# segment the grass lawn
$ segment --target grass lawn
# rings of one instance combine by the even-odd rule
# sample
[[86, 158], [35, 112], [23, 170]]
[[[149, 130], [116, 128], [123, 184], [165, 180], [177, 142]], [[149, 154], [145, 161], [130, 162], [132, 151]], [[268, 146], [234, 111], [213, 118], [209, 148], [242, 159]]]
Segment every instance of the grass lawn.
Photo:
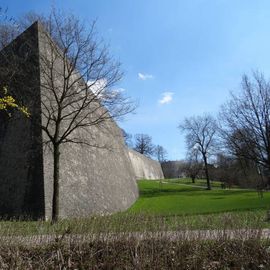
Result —
[[[270, 205], [270, 192], [265, 192], [262, 199], [259, 197], [256, 191], [234, 189], [228, 190], [216, 189], [211, 191], [196, 187], [174, 183], [164, 183], [160, 185], [159, 181], [145, 180], [138, 181], [140, 192], [140, 197], [131, 208], [124, 212], [106, 216], [97, 216], [86, 218], [70, 219], [62, 220], [53, 225], [48, 222], [40, 221], [0, 221], [0, 241], [2, 236], [13, 235], [63, 234], [67, 231], [77, 234], [86, 234], [113, 232], [156, 231], [195, 229], [216, 229], [261, 228], [270, 227], [270, 222], [265, 222], [266, 216], [266, 211]], [[187, 183], [192, 181], [185, 180]]]
[[[270, 192], [265, 192], [263, 198], [259, 197], [256, 191], [248, 190], [225, 190], [219, 189], [208, 191], [201, 188], [175, 183], [164, 183], [160, 185], [159, 181], [138, 181], [140, 192], [140, 196], [136, 203], [127, 211], [113, 215], [61, 220], [52, 226], [49, 222], [39, 221], [0, 221], [0, 269], [37, 269], [42, 268], [57, 269], [95, 269], [135, 269], [139, 267], [145, 269], [260, 269], [256, 266], [261, 265], [263, 269], [270, 269], [269, 248], [269, 239], [261, 241], [260, 236], [261, 228], [270, 227], [269, 223], [265, 221], [266, 210], [270, 202]], [[212, 229], [216, 230], [218, 236], [216, 240], [203, 240], [199, 234], [194, 239], [188, 240], [189, 230]], [[226, 234], [226, 229], [242, 229], [237, 232], [238, 239], [233, 240], [226, 238], [231, 234]], [[173, 240], [169, 241], [164, 235], [165, 231], [181, 233]], [[146, 239], [136, 239], [130, 236], [130, 232], [143, 232]], [[90, 242], [84, 241], [84, 235], [76, 240], [77, 234], [88, 234]], [[27, 243], [31, 240], [31, 245], [24, 247], [21, 243]], [[40, 239], [45, 239], [39, 247], [34, 245], [40, 243]], [[21, 238], [28, 235], [35, 235], [30, 238]], [[151, 232], [155, 232], [156, 237], [152, 236]], [[36, 236], [43, 234], [42, 238]], [[253, 228], [257, 230], [245, 230]]]
[[138, 181], [140, 192], [140, 197], [134, 205], [128, 211], [132, 213], [149, 213], [163, 215], [203, 214], [207, 214], [236, 211], [265, 210], [269, 208], [270, 204], [270, 192], [264, 192], [263, 198], [259, 197], [257, 191], [247, 190], [232, 190], [205, 190], [190, 186], [182, 185], [175, 183], [164, 183], [160, 184], [159, 181], [140, 180]]
[[[178, 178], [174, 179], [165, 179], [164, 181], [172, 183], [176, 183], [190, 185], [194, 186], [207, 187], [206, 179], [195, 179], [195, 183], [192, 183], [192, 180], [189, 178]], [[221, 182], [217, 181], [211, 181], [211, 184], [212, 188], [221, 188]], [[232, 186], [232, 188], [238, 188], [238, 186]]]
[[[160, 188], [159, 181], [139, 181], [141, 195], [137, 202], [127, 211], [113, 215], [61, 220], [52, 226], [49, 222], [39, 221], [0, 221], [0, 269], [37, 269], [41, 268], [58, 269], [137, 269], [138, 265], [142, 269], [222, 269], [228, 265], [228, 269], [242, 269], [242, 267], [236, 268], [229, 268], [229, 266], [242, 266], [250, 270], [251, 263], [255, 266], [264, 264], [264, 269], [269, 269], [270, 262], [268, 249], [270, 244], [268, 240], [261, 241], [258, 229], [269, 227], [269, 223], [265, 222], [265, 210], [270, 202], [269, 193], [265, 193], [263, 199], [259, 198], [255, 191], [241, 190], [216, 190], [208, 191], [198, 187], [184, 186], [175, 183], [163, 184]], [[188, 230], [211, 229], [218, 230], [217, 240], [206, 241], [199, 235], [193, 239], [187, 241]], [[224, 229], [243, 229], [252, 240], [242, 241], [243, 232], [237, 232], [240, 238], [234, 241], [229, 240]], [[169, 241], [164, 235], [165, 231], [181, 232], [175, 240]], [[130, 232], [143, 232], [146, 239], [136, 239], [130, 236]], [[205, 264], [210, 266], [213, 261], [218, 262], [219, 268], [204, 268]], [[81, 234], [87, 234], [91, 242], [84, 241], [84, 235], [76, 240], [75, 236], [79, 236]], [[35, 247], [35, 243], [40, 243], [40, 239], [44, 239], [44, 244]], [[21, 243], [29, 243], [31, 241], [31, 245], [24, 247]], [[32, 234], [32, 238], [21, 238]], [[156, 237], [151, 236], [154, 231]], [[43, 234], [42, 238], [36, 237]], [[256, 230], [245, 230], [255, 228]]]

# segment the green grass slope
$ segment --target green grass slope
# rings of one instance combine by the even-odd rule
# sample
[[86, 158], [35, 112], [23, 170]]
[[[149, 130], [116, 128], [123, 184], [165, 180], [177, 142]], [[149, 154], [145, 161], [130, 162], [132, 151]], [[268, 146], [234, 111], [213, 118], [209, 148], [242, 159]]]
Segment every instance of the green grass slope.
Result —
[[223, 189], [210, 190], [206, 190], [199, 188], [186, 185], [182, 185], [178, 183], [164, 183], [160, 184], [159, 181], [153, 181], [141, 180], [138, 181], [140, 192], [140, 196], [137, 201], [128, 211], [132, 213], [137, 213], [141, 212], [164, 215], [202, 214], [211, 213], [216, 213], [236, 211], [257, 210], [267, 209], [270, 205], [270, 192], [264, 192], [262, 199], [256, 191], [240, 189], [222, 190]]

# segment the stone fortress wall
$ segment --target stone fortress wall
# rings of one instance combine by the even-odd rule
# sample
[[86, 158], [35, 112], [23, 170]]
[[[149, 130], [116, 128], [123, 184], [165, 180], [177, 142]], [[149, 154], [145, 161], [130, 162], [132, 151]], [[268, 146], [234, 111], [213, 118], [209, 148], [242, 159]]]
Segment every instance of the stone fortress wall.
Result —
[[146, 179], [153, 180], [160, 179], [164, 179], [163, 171], [159, 162], [151, 159], [131, 149], [129, 149], [129, 156], [135, 173], [136, 179]]
[[[81, 144], [68, 144], [63, 146], [61, 151], [60, 178], [60, 215], [64, 217], [69, 216], [85, 216], [95, 214], [105, 214], [112, 213], [124, 210], [134, 203], [138, 196], [138, 190], [132, 165], [129, 159], [127, 147], [125, 145], [121, 130], [116, 123], [111, 118], [99, 125], [90, 126], [90, 130], [80, 129], [75, 130], [73, 137], [79, 138], [83, 141], [89, 141], [89, 143], [98, 147], [91, 147]], [[44, 165], [44, 179], [45, 209], [46, 217], [50, 217], [51, 209], [53, 181], [53, 165], [52, 154], [48, 148], [43, 148]], [[39, 45], [39, 50], [41, 59], [51, 58], [51, 39], [38, 23]], [[46, 79], [41, 71], [41, 94], [47, 90], [44, 87]], [[54, 64], [61, 70], [62, 62]], [[54, 83], [61, 85], [61, 78]], [[42, 71], [44, 68], [41, 61], [40, 65]], [[42, 134], [45, 140], [46, 135]], [[77, 87], [80, 87], [78, 82]], [[76, 80], [76, 74], [74, 76]]]
[[45, 214], [44, 187], [43, 174], [44, 176], [42, 145], [42, 132], [40, 128], [41, 118], [40, 87], [40, 75], [38, 55], [38, 48], [39, 44], [37, 32], [37, 25], [34, 25], [19, 36], [0, 52], [0, 87], [7, 86], [9, 91], [16, 100], [27, 106], [32, 115], [29, 119], [20, 115], [15, 113], [12, 118], [7, 117], [4, 111], [0, 113], [0, 196], [0, 216], [10, 218], [24, 216], [35, 219], [43, 218]]
[[[19, 115], [13, 119], [6, 119], [0, 123], [0, 216], [13, 217], [26, 216], [30, 218], [50, 218], [52, 205], [53, 180], [53, 156], [49, 146], [43, 143], [46, 139], [46, 135], [41, 129], [41, 124], [45, 121], [42, 113], [44, 109], [41, 100], [48, 94], [43, 86], [45, 78], [41, 68], [41, 57], [50, 57], [50, 51], [47, 46], [52, 40], [37, 21], [0, 53], [0, 69], [18, 67], [12, 81], [6, 82], [13, 96], [22, 98], [24, 104], [30, 109], [31, 119], [26, 119]], [[89, 140], [95, 145], [100, 146], [108, 145], [108, 147], [90, 147], [78, 144], [64, 144], [60, 149], [60, 217], [83, 217], [95, 214], [106, 214], [124, 210], [134, 203], [138, 196], [138, 189], [132, 165], [130, 161], [128, 151], [124, 143], [121, 130], [113, 120], [108, 120], [103, 125], [91, 127], [88, 131], [78, 130], [75, 135], [79, 138]], [[59, 63], [57, 72], [61, 73], [61, 63]], [[0, 76], [5, 79], [2, 72]]]

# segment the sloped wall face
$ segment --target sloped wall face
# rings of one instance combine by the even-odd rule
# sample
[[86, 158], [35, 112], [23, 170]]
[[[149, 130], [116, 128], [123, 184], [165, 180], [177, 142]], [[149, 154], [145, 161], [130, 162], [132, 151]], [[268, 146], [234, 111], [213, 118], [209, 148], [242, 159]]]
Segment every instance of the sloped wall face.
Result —
[[133, 150], [129, 149], [129, 154], [130, 158], [136, 177], [136, 179], [151, 179], [153, 180], [158, 179], [162, 179], [164, 178], [160, 163], [156, 161], [146, 157], [143, 155]]
[[[60, 217], [83, 217], [95, 214], [106, 214], [124, 210], [128, 208], [138, 198], [138, 190], [134, 173], [129, 157], [127, 149], [124, 144], [121, 130], [113, 120], [107, 120], [101, 124], [92, 126], [85, 129], [76, 129], [72, 134], [77, 140], [87, 142], [93, 146], [83, 144], [65, 143], [60, 146]], [[53, 154], [49, 144], [44, 147], [44, 169], [46, 217], [50, 218], [52, 210], [53, 178]], [[46, 33], [41, 28], [39, 33], [40, 57], [51, 59], [53, 53], [50, 40]], [[54, 66], [55, 79], [54, 82], [60, 89], [63, 82], [63, 63], [61, 59], [55, 61]], [[43, 61], [41, 59], [41, 97], [44, 104], [47, 102], [45, 97], [49, 95], [48, 89], [44, 86], [48, 80], [44, 74], [48, 74], [46, 66], [42, 66]], [[63, 123], [61, 127], [61, 132], [67, 128], [68, 123]], [[43, 135], [43, 141], [48, 140], [45, 132]], [[43, 115], [42, 121], [44, 125], [47, 121]], [[74, 87], [79, 90], [80, 86], [78, 82]], [[76, 73], [72, 79], [77, 80]], [[66, 113], [71, 109], [67, 109]]]
[[[101, 148], [91, 147], [79, 144], [66, 144], [60, 150], [61, 155], [60, 160], [60, 217], [78, 217], [87, 216], [95, 214], [105, 214], [117, 212], [127, 209], [137, 198], [138, 192], [134, 174], [126, 149], [118, 133], [118, 128], [111, 123], [107, 127], [97, 128], [93, 128], [92, 133], [96, 135], [95, 141], [101, 146], [107, 144], [105, 148]], [[45, 152], [45, 189], [46, 215], [48, 219], [51, 215], [52, 189], [53, 185], [52, 180], [52, 154], [48, 148]], [[81, 131], [76, 134], [82, 138], [88, 135]]]
[[0, 112], [0, 216], [10, 218], [19, 217], [36, 218], [41, 218], [45, 215], [44, 207], [43, 168], [42, 152], [41, 131], [39, 127], [41, 119], [40, 114], [40, 102], [38, 50], [38, 38], [36, 25], [33, 26], [13, 41], [10, 45], [0, 52], [0, 62], [1, 92], [3, 85], [7, 86], [10, 93], [16, 98], [17, 102], [22, 103], [27, 106], [32, 115], [29, 119], [16, 112], [10, 119], [5, 112]]

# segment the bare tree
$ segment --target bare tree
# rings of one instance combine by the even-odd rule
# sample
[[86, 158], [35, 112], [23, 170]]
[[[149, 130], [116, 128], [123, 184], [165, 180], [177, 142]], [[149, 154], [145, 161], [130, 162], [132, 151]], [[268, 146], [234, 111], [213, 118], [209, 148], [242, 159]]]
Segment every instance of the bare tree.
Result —
[[166, 161], [167, 153], [166, 149], [162, 146], [161, 145], [157, 145], [155, 148], [154, 152], [155, 156], [160, 163], [162, 163]]
[[[42, 124], [41, 128], [46, 135], [44, 141], [52, 151], [53, 159], [53, 186], [52, 219], [53, 223], [59, 219], [59, 202], [60, 154], [62, 145], [67, 143], [82, 144], [92, 147], [109, 147], [106, 145], [98, 145], [92, 140], [91, 127], [100, 127], [113, 119], [120, 119], [128, 113], [132, 112], [135, 108], [134, 103], [129, 98], [124, 96], [123, 92], [114, 87], [117, 82], [121, 79], [123, 74], [120, 69], [120, 63], [116, 61], [110, 56], [107, 46], [98, 38], [94, 22], [89, 25], [82, 23], [79, 19], [72, 15], [67, 15], [57, 11], [52, 10], [51, 14], [47, 17], [34, 14], [25, 17], [23, 21], [25, 25], [30, 24], [37, 19], [43, 22], [38, 28], [43, 28], [42, 33], [42, 47], [39, 54], [41, 79], [40, 80], [41, 88]], [[78, 129], [89, 134], [88, 138], [79, 136]]]
[[155, 147], [152, 142], [152, 138], [149, 135], [145, 134], [136, 134], [135, 137], [135, 145], [134, 150], [135, 150], [140, 153], [149, 157], [154, 154]]
[[178, 126], [181, 131], [186, 133], [186, 141], [189, 151], [193, 149], [198, 151], [201, 155], [204, 163], [204, 167], [207, 184], [207, 189], [211, 190], [211, 185], [209, 175], [208, 164], [208, 160], [209, 156], [215, 148], [216, 120], [212, 116], [208, 115], [202, 115], [204, 116], [199, 116], [187, 118], [183, 121], [184, 122]]
[[263, 74], [258, 73], [254, 73], [251, 79], [247, 75], [243, 75], [241, 91], [239, 94], [231, 94], [231, 99], [222, 107], [220, 115], [222, 123], [221, 134], [223, 137], [227, 147], [229, 149], [230, 153], [240, 158], [248, 160], [257, 163], [258, 168], [262, 168], [262, 172], [267, 178], [268, 182], [268, 186], [270, 186], [270, 110], [270, 82], [265, 80]]
[[20, 30], [21, 30], [19, 25], [13, 17], [8, 15], [8, 8], [6, 8], [0, 7], [0, 50], [10, 43], [20, 32]]

